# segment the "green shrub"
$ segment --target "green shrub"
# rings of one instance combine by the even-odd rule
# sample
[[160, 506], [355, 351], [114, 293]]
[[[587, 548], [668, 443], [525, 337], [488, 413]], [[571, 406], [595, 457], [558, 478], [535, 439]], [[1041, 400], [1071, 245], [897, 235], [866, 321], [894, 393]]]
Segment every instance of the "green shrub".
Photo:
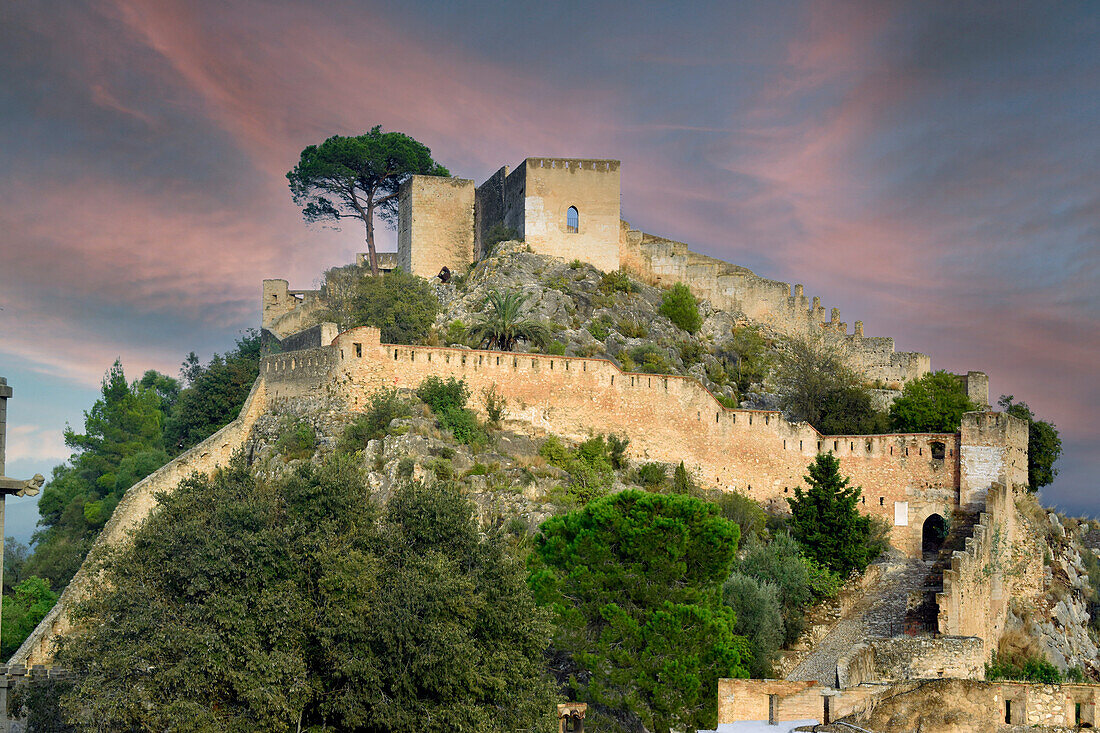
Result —
[[739, 402], [733, 397], [720, 394], [714, 394], [715, 398], [720, 404], [729, 409], [739, 409]]
[[605, 494], [613, 480], [613, 465], [610, 449], [603, 436], [596, 436], [583, 442], [573, 449], [567, 448], [557, 436], [552, 435], [540, 446], [539, 454], [546, 458], [549, 463], [566, 471], [570, 476], [568, 491], [577, 502], [584, 503]]
[[600, 292], [609, 295], [617, 292], [634, 293], [640, 291], [640, 286], [625, 273], [620, 270], [602, 273], [598, 288]]
[[464, 476], [484, 476], [489, 474], [489, 467], [477, 461], [472, 467], [465, 472]]
[[463, 408], [449, 408], [438, 414], [439, 423], [445, 428], [451, 431], [456, 442], [468, 445], [484, 445], [487, 441], [487, 437], [475, 414], [470, 410]]
[[570, 269], [581, 269], [585, 264], [579, 259], [573, 259], [569, 265]]
[[549, 343], [546, 349], [546, 353], [552, 355], [558, 355], [560, 356], [565, 354], [566, 348], [565, 344], [559, 340], [554, 340]]
[[764, 535], [766, 526], [766, 514], [760, 505], [752, 499], [736, 491], [717, 491], [710, 496], [710, 500], [717, 505], [723, 517], [737, 523], [741, 529], [741, 541], [744, 542], [753, 537], [760, 539]]
[[447, 329], [446, 338], [448, 344], [457, 344], [466, 345], [466, 337], [467, 327], [460, 319], [455, 319], [449, 324]]
[[610, 433], [607, 437], [607, 443], [610, 460], [614, 469], [619, 470], [627, 468], [628, 461], [626, 457], [626, 451], [629, 445], [629, 439], [624, 436], [621, 437]]
[[355, 418], [345, 429], [337, 446], [338, 451], [349, 453], [363, 449], [370, 440], [385, 437], [390, 424], [394, 419], [406, 417], [411, 413], [408, 401], [395, 388], [382, 388], [371, 395], [365, 412]]
[[697, 341], [691, 340], [683, 340], [677, 346], [680, 357], [683, 362], [685, 369], [689, 368], [693, 365], [700, 362], [705, 351], [701, 344]]
[[1058, 669], [1046, 659], [1036, 656], [1030, 656], [1015, 658], [1002, 656], [994, 652], [992, 661], [986, 665], [986, 679], [991, 681], [1004, 679], [1013, 680], [1022, 680], [1050, 684], [1058, 684], [1062, 682], [1062, 676]]
[[777, 587], [772, 583], [734, 571], [723, 585], [723, 602], [734, 610], [736, 617], [735, 633], [745, 636], [749, 642], [752, 654], [749, 666], [750, 677], [760, 679], [774, 677], [773, 664], [783, 643], [785, 630]]
[[416, 461], [412, 456], [407, 456], [400, 459], [397, 469], [397, 476], [402, 479], [408, 479], [412, 477], [416, 465]]
[[464, 380], [458, 380], [453, 377], [444, 380], [435, 376], [429, 376], [422, 381], [417, 390], [417, 396], [430, 407], [432, 411], [438, 415], [448, 410], [465, 408], [470, 395], [470, 391]]
[[653, 343], [647, 343], [628, 350], [628, 354], [632, 362], [638, 365], [638, 370], [644, 373], [657, 374], [669, 374], [675, 371], [674, 367], [669, 360], [665, 350]]
[[678, 327], [693, 334], [698, 330], [702, 323], [702, 318], [699, 313], [696, 299], [688, 287], [681, 282], [676, 283], [664, 293], [659, 311]]
[[277, 453], [288, 460], [303, 459], [311, 458], [316, 450], [318, 443], [316, 431], [312, 425], [306, 421], [293, 419], [288, 417], [283, 420], [281, 436], [277, 439], [275, 446]]
[[604, 317], [600, 317], [588, 323], [586, 328], [593, 337], [598, 341], [605, 341], [610, 333], [610, 322]]
[[449, 481], [455, 479], [455, 474], [452, 462], [444, 458], [436, 458], [429, 464], [429, 468], [433, 473], [438, 481]]
[[617, 330], [624, 336], [630, 338], [646, 338], [648, 335], [648, 330], [645, 324], [634, 317], [620, 319], [617, 323]]
[[659, 463], [647, 463], [638, 467], [635, 472], [635, 479], [638, 484], [652, 490], [665, 484], [668, 479], [668, 475], [666, 465]]
[[495, 385], [482, 389], [483, 404], [490, 423], [495, 426], [501, 422], [507, 408], [507, 400], [499, 391]]
[[894, 400], [890, 408], [890, 419], [894, 429], [900, 432], [955, 432], [959, 430], [963, 413], [977, 409], [967, 396], [965, 389], [958, 377], [943, 370], [924, 374], [920, 379], [909, 381], [905, 385], [901, 396]]
[[439, 302], [431, 287], [425, 279], [398, 269], [379, 277], [363, 277], [358, 283], [350, 305], [350, 313], [348, 327], [368, 325], [380, 328], [382, 343], [411, 344], [425, 342], [439, 310]]

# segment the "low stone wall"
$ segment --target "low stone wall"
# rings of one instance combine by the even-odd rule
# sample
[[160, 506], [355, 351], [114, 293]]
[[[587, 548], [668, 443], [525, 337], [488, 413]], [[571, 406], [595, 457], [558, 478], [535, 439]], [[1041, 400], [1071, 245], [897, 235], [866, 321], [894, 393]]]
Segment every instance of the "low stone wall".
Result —
[[862, 683], [951, 678], [962, 679], [979, 679], [984, 676], [984, 645], [981, 639], [974, 637], [901, 636], [885, 639], [878, 639], [856, 646], [837, 661], [837, 681], [841, 688], [854, 687]]
[[[255, 421], [267, 409], [266, 388], [263, 379], [257, 379], [237, 418], [205, 440], [174, 459], [130, 488], [119, 503], [93, 545], [92, 553], [103, 547], [121, 545], [128, 541], [130, 533], [142, 523], [156, 505], [155, 494], [173, 491], [181, 481], [194, 473], [209, 475], [226, 463], [247, 438]], [[94, 586], [96, 578], [86, 560], [62, 593], [56, 604], [14, 654], [8, 664], [34, 665], [51, 663], [54, 637], [67, 633], [71, 627], [69, 612]]]

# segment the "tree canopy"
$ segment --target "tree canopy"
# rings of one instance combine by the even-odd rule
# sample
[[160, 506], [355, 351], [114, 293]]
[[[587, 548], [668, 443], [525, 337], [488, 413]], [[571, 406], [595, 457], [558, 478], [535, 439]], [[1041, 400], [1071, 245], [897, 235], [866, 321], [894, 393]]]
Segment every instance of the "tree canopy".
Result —
[[894, 401], [890, 408], [890, 420], [894, 429], [901, 432], [955, 432], [959, 430], [963, 414], [978, 409], [968, 397], [962, 382], [957, 376], [943, 370], [926, 373], [920, 378], [906, 383], [901, 396]]
[[451, 484], [400, 484], [384, 509], [378, 508], [354, 460], [336, 454], [320, 465], [303, 463], [293, 474], [269, 484], [253, 477], [240, 456], [211, 479], [193, 476], [161, 502], [128, 546], [103, 556], [104, 581], [77, 610], [81, 630], [66, 639], [57, 656], [58, 664], [74, 671], [75, 686], [61, 698], [61, 708], [72, 722], [110, 730], [269, 731], [385, 731], [549, 729], [555, 695], [542, 658], [549, 639], [548, 614], [534, 604], [521, 560], [503, 536], [480, 537], [472, 506]]
[[571, 698], [593, 703], [592, 714], [603, 730], [656, 731], [683, 730], [716, 725], [718, 677], [746, 677], [749, 649], [745, 638], [735, 635], [735, 613], [722, 603], [722, 587], [735, 560], [739, 526], [721, 517], [716, 506], [685, 495], [626, 491], [590, 502], [583, 508], [548, 520], [541, 526], [529, 565], [537, 599], [551, 608], [557, 618], [552, 657], [553, 671], [568, 689]]
[[794, 497], [787, 500], [792, 513], [790, 524], [793, 536], [802, 546], [809, 557], [844, 578], [854, 570], [862, 570], [881, 552], [882, 547], [873, 540], [871, 519], [859, 513], [857, 506], [861, 492], [861, 488], [850, 486], [850, 478], [839, 475], [840, 461], [830, 453], [817, 454], [805, 479], [810, 488], [794, 487]]
[[1029, 429], [1028, 450], [1028, 477], [1030, 491], [1038, 491], [1041, 487], [1051, 484], [1058, 472], [1054, 465], [1062, 453], [1062, 442], [1058, 432], [1053, 423], [1037, 419], [1033, 412], [1025, 402], [1014, 402], [1014, 395], [1002, 395], [998, 403], [1006, 413], [1027, 421]]
[[430, 149], [413, 138], [400, 132], [382, 132], [381, 126], [375, 126], [367, 134], [351, 137], [333, 135], [319, 145], [311, 145], [302, 150], [299, 162], [287, 175], [294, 203], [303, 207], [303, 216], [307, 222], [330, 221], [352, 218], [360, 220], [364, 224], [372, 274], [377, 276], [379, 272], [374, 233], [374, 214], [391, 225], [396, 221], [398, 192], [401, 185], [413, 175], [450, 176], [449, 171], [432, 159]]
[[703, 319], [699, 312], [696, 299], [688, 287], [681, 282], [677, 282], [662, 295], [662, 300], [658, 313], [667, 317], [678, 327], [689, 333], [694, 334], [700, 328]]

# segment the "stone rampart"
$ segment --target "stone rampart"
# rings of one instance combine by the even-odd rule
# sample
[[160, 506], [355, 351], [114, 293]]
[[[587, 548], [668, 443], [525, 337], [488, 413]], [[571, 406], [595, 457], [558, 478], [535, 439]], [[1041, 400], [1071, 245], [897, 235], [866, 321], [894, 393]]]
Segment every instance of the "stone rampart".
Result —
[[322, 391], [327, 399], [340, 399], [351, 409], [363, 409], [373, 391], [385, 386], [414, 389], [428, 376], [465, 378], [474, 396], [470, 405], [481, 411], [480, 391], [496, 387], [508, 400], [508, 417], [572, 439], [583, 439], [593, 433], [619, 433], [631, 438], [630, 455], [638, 461], [683, 462], [704, 485], [738, 490], [761, 502], [783, 503], [803, 481], [807, 466], [818, 452], [833, 452], [841, 460], [841, 470], [863, 489], [861, 510], [884, 519], [892, 528], [891, 543], [911, 556], [920, 556], [922, 523], [931, 514], [946, 516], [958, 505], [960, 438], [958, 434], [902, 434], [863, 436], [823, 436], [807, 423], [790, 424], [779, 412], [724, 408], [697, 380], [682, 376], [626, 373], [607, 360], [464, 349], [380, 344], [378, 329], [363, 327], [339, 334], [331, 347], [265, 357], [260, 368], [273, 404], [313, 397]]
[[708, 300], [715, 308], [743, 313], [747, 318], [766, 325], [783, 334], [801, 336], [823, 332], [831, 336], [848, 350], [854, 368], [859, 369], [870, 381], [879, 380], [895, 388], [930, 371], [930, 358], [926, 355], [914, 352], [896, 352], [893, 339], [885, 337], [864, 337], [862, 321], [856, 321], [852, 333], [848, 334], [848, 325], [840, 320], [839, 308], [832, 308], [828, 313], [818, 297], [809, 298], [804, 294], [803, 287], [761, 277], [746, 268], [691, 251], [686, 244], [623, 227], [621, 234], [621, 266], [654, 285], [670, 285], [678, 281], [685, 283], [698, 298]]
[[966, 539], [964, 550], [953, 552], [949, 568], [943, 572], [943, 591], [937, 594], [938, 616], [938, 629], [941, 634], [955, 636], [973, 636], [982, 639], [985, 661], [991, 657], [1003, 632], [1015, 577], [1023, 573], [1016, 565], [1014, 546], [1017, 537], [1016, 514], [1012, 491], [1003, 484], [996, 483], [984, 494], [985, 508], [973, 530], [972, 536]]
[[261, 327], [281, 339], [311, 327], [315, 325], [318, 315], [324, 307], [321, 290], [290, 290], [287, 281], [282, 279], [265, 279], [263, 283]]
[[[267, 409], [267, 390], [263, 379], [258, 379], [236, 419], [202, 442], [178, 456], [127, 490], [93, 545], [92, 553], [109, 546], [119, 546], [127, 542], [131, 532], [140, 525], [156, 505], [156, 494], [163, 492], [172, 492], [182, 480], [195, 473], [210, 475], [220, 466], [225, 465], [246, 440], [256, 420]], [[53, 639], [71, 629], [69, 613], [92, 589], [97, 579], [90, 563], [86, 561], [66, 587], [56, 604], [14, 654], [9, 663], [26, 665], [47, 664], [53, 659]]]

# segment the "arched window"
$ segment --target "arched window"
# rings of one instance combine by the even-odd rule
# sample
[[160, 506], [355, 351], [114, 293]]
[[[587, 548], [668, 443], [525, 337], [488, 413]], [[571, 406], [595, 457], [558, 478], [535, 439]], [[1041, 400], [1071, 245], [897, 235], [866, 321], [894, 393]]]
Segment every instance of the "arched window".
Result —
[[572, 233], [579, 233], [579, 213], [576, 207], [570, 206], [567, 211], [567, 232]]

